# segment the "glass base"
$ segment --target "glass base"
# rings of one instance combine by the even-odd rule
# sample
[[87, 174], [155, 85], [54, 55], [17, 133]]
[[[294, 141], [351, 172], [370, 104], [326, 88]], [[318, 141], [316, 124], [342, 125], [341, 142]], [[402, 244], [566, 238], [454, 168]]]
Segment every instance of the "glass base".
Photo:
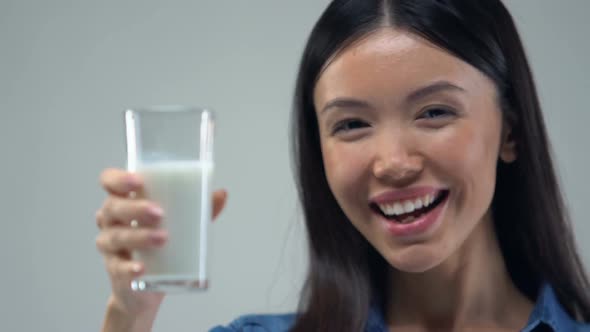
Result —
[[147, 278], [136, 279], [131, 282], [131, 287], [133, 291], [142, 292], [153, 292], [176, 293], [191, 291], [205, 291], [208, 287], [208, 280], [204, 280], [167, 277], [145, 277]]

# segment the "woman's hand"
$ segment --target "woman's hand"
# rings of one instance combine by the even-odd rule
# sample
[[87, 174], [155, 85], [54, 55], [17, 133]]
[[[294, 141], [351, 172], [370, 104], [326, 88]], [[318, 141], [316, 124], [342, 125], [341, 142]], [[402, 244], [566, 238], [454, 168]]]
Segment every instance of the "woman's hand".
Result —
[[[103, 256], [107, 272], [110, 278], [112, 293], [109, 300], [103, 331], [116, 331], [125, 329], [129, 331], [149, 331], [164, 295], [163, 293], [143, 292], [136, 292], [131, 289], [131, 281], [144, 273], [144, 266], [139, 262], [132, 260], [131, 251], [148, 248], [159, 248], [167, 242], [167, 231], [157, 228], [165, 213], [157, 204], [144, 198], [142, 179], [137, 175], [120, 169], [107, 169], [101, 174], [100, 181], [108, 195], [103, 205], [96, 213], [96, 221], [100, 232], [96, 239], [97, 248]], [[217, 217], [225, 205], [227, 195], [225, 191], [221, 190], [213, 193], [213, 218]], [[134, 227], [130, 227], [133, 220]]]

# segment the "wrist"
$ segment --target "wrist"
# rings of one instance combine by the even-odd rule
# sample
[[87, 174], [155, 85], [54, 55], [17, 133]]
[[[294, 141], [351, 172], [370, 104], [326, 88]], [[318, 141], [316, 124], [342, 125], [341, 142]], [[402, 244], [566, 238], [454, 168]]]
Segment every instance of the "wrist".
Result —
[[144, 312], [140, 313], [131, 311], [129, 310], [112, 296], [111, 296], [108, 301], [102, 332], [147, 332], [151, 331], [156, 312]]

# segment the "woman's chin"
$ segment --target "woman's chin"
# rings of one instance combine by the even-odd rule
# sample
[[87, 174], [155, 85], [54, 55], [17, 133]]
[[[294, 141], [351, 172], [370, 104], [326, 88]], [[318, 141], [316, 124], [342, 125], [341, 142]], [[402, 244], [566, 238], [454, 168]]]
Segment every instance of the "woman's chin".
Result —
[[386, 258], [390, 265], [397, 271], [409, 273], [423, 273], [434, 268], [443, 262], [445, 258], [440, 252], [432, 252], [425, 250], [406, 250], [405, 252], [393, 254]]

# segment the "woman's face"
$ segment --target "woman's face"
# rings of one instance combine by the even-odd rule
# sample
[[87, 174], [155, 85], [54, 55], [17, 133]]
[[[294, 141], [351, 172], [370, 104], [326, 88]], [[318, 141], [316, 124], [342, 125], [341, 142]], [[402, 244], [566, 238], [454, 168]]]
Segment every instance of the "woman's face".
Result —
[[384, 27], [344, 49], [326, 66], [314, 90], [314, 102], [320, 131], [322, 154], [329, 185], [337, 201], [351, 222], [394, 268], [408, 272], [422, 272], [435, 267], [455, 252], [484, 218], [489, 218], [489, 210], [494, 190], [498, 157], [510, 162], [515, 158], [512, 144], [501, 144], [502, 119], [493, 82], [473, 67], [414, 34], [401, 30]]

